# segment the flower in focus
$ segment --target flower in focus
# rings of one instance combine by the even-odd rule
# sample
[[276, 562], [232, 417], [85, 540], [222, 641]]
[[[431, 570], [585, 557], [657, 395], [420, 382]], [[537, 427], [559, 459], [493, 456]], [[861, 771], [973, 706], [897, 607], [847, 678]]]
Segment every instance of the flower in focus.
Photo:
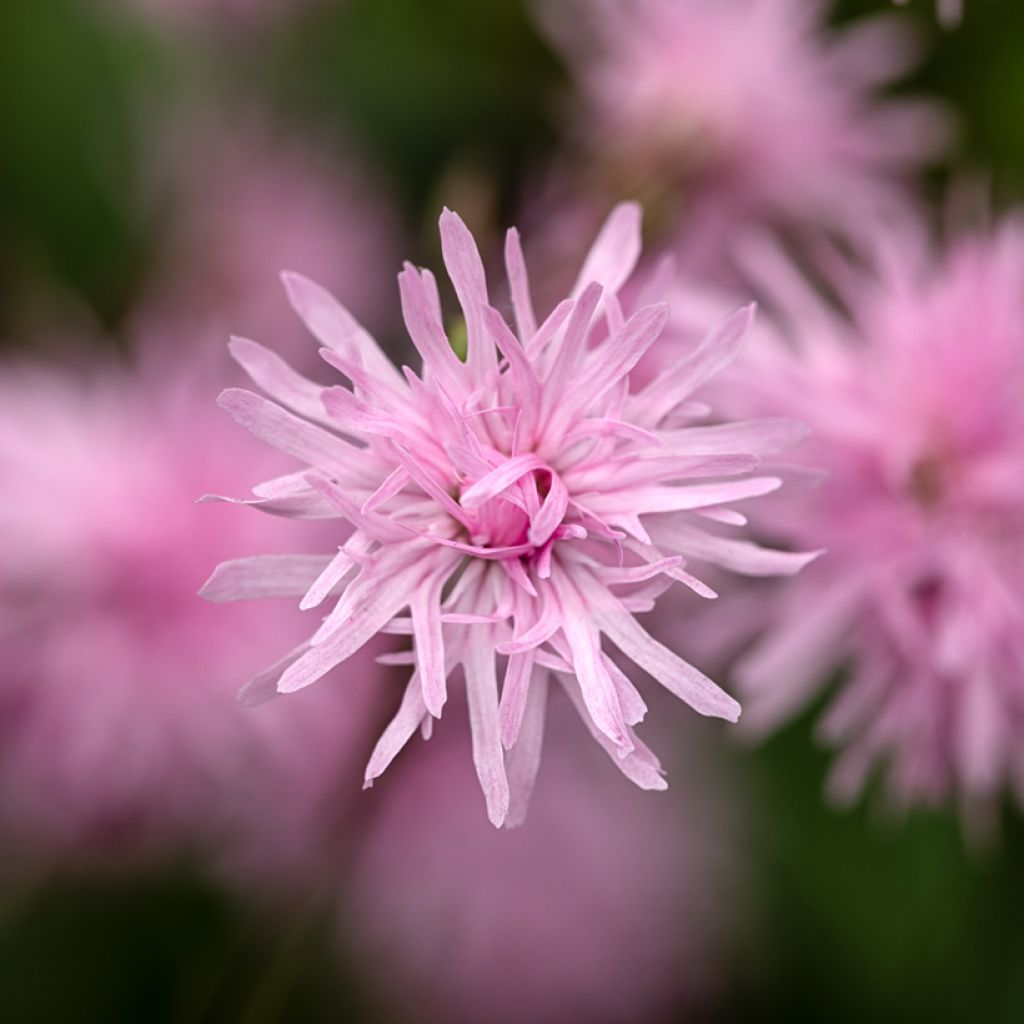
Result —
[[[908, 30], [889, 18], [873, 18], [840, 30], [826, 27], [827, 4], [819, 0], [598, 0], [594, 2], [541, 4], [542, 17], [574, 70], [582, 108], [579, 117], [584, 167], [601, 169], [605, 181], [596, 191], [643, 198], [663, 230], [675, 237], [686, 268], [706, 272], [710, 261], [723, 259], [736, 232], [753, 224], [791, 228], [825, 228], [857, 236], [866, 211], [905, 206], [909, 176], [943, 149], [948, 131], [944, 117], [932, 103], [878, 97], [878, 93], [913, 64], [916, 48]], [[557, 197], [555, 209], [565, 206], [565, 196]]]
[[260, 485], [246, 504], [280, 516], [343, 519], [353, 529], [311, 588], [273, 562], [257, 575], [251, 559], [219, 566], [208, 585], [224, 598], [292, 587], [306, 609], [337, 598], [308, 645], [294, 653], [278, 676], [265, 675], [242, 692], [249, 702], [303, 689], [349, 658], [381, 631], [412, 636], [413, 648], [404, 659], [413, 669], [402, 704], [369, 760], [366, 784], [378, 777], [413, 734], [441, 716], [451, 675], [461, 669], [467, 695], [474, 757], [490, 820], [496, 825], [521, 822], [539, 764], [547, 690], [555, 679], [575, 702], [586, 725], [625, 775], [643, 789], [665, 788], [659, 762], [633, 730], [647, 710], [633, 683], [602, 648], [602, 637], [699, 713], [736, 720], [740, 707], [707, 677], [650, 636], [635, 618], [675, 581], [713, 597], [683, 566], [688, 556], [755, 573], [795, 572], [810, 556], [765, 551], [706, 531], [708, 521], [743, 522], [732, 505], [777, 489], [779, 478], [755, 473], [761, 455], [798, 439], [802, 428], [786, 420], [699, 425], [707, 410], [690, 396], [738, 352], [753, 312], [744, 307], [708, 334], [692, 355], [631, 394], [629, 373], [656, 339], [668, 315], [664, 305], [647, 305], [626, 316], [616, 296], [640, 254], [640, 211], [632, 204], [617, 208], [596, 240], [572, 294], [538, 324], [517, 232], [507, 234], [506, 260], [515, 330], [491, 304], [480, 254], [465, 224], [448, 210], [440, 218], [443, 257], [465, 319], [466, 361], [457, 357], [443, 328], [439, 293], [433, 275], [407, 264], [398, 278], [406, 326], [423, 362], [422, 376], [395, 367], [351, 315], [322, 289], [296, 274], [284, 277], [294, 307], [323, 346], [322, 354], [352, 385], [320, 388], [297, 374], [275, 355], [253, 342], [235, 339], [233, 354], [274, 401], [234, 388], [220, 402], [239, 422], [308, 467]]
[[356, 854], [345, 921], [360, 974], [377, 991], [427, 1020], [508, 1022], [654, 1022], [674, 1017], [682, 1006], [697, 1009], [718, 990], [724, 948], [736, 921], [739, 877], [730, 792], [709, 753], [688, 742], [685, 762], [673, 764], [682, 790], [669, 809], [649, 797], [636, 799], [601, 771], [614, 773], [574, 724], [568, 701], [552, 703], [550, 729], [558, 738], [546, 763], [546, 783], [535, 796], [528, 823], [511, 834], [498, 835], [472, 810], [469, 743], [463, 733], [447, 733], [419, 751], [382, 796]]
[[[24, 848], [29, 856], [72, 866], [109, 866], [180, 850], [212, 853], [251, 879], [306, 867], [329, 809], [344, 808], [344, 790], [337, 787], [359, 746], [363, 727], [340, 710], [338, 694], [328, 688], [298, 703], [248, 712], [231, 700], [224, 686], [298, 640], [299, 616], [272, 604], [235, 607], [227, 620], [213, 621], [195, 592], [211, 562], [253, 545], [282, 552], [286, 538], [271, 519], [244, 522], [194, 506], [194, 497], [215, 479], [271, 470], [264, 451], [237, 444], [237, 433], [203, 399], [205, 376], [160, 358], [138, 372], [111, 366], [84, 371], [5, 366], [0, 373], [0, 474], [5, 482], [0, 521], [4, 542], [0, 556], [3, 661], [0, 665], [0, 815], [9, 847]], [[350, 666], [345, 707], [370, 698], [381, 671], [366, 657]], [[314, 579], [327, 560], [317, 556], [268, 555]]]
[[937, 254], [916, 228], [890, 229], [868, 269], [834, 259], [829, 279], [843, 300], [845, 313], [817, 298], [795, 269], [771, 247], [760, 247], [745, 259], [778, 311], [777, 324], [798, 346], [793, 350], [768, 330], [748, 347], [742, 377], [728, 392], [747, 414], [796, 409], [813, 431], [804, 453], [829, 475], [814, 497], [797, 508], [780, 499], [770, 531], [796, 544], [826, 545], [830, 552], [777, 601], [762, 602], [770, 629], [739, 665], [738, 680], [748, 699], [748, 724], [768, 728], [792, 715], [822, 689], [830, 673], [846, 665], [837, 696], [822, 723], [825, 739], [843, 749], [832, 779], [837, 796], [855, 797], [879, 760], [887, 764], [889, 788], [900, 803], [939, 801], [956, 791], [967, 805], [983, 808], [1005, 783], [1024, 790], [1024, 511], [1024, 225], [1013, 220], [987, 238], [966, 236]]

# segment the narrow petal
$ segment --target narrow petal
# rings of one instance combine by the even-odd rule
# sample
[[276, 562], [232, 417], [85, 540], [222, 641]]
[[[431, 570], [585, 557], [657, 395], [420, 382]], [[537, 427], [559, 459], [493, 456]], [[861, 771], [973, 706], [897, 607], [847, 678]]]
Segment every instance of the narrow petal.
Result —
[[601, 631], [629, 658], [671, 692], [701, 714], [734, 722], [739, 719], [740, 705], [712, 681], [648, 634], [628, 612], [603, 605], [596, 612], [596, 620]]
[[308, 489], [304, 492], [287, 494], [276, 497], [262, 497], [254, 499], [241, 499], [225, 496], [207, 494], [197, 499], [197, 503], [221, 502], [248, 506], [267, 514], [296, 519], [325, 519], [338, 518], [337, 510], [319, 495]]
[[594, 399], [603, 395], [631, 371], [660, 335], [668, 319], [669, 307], [663, 303], [640, 308], [623, 324], [622, 328], [591, 354], [577, 387], [583, 392], [596, 389], [590, 397]]
[[309, 643], [303, 643], [273, 664], [249, 680], [240, 690], [237, 697], [239, 703], [247, 707], [254, 707], [267, 702], [279, 696], [277, 682], [283, 672], [309, 649]]
[[473, 236], [460, 217], [446, 208], [442, 213], [439, 221], [443, 259], [465, 317], [468, 343], [467, 365], [473, 378], [479, 381], [483, 373], [494, 370], [495, 354], [493, 343], [483, 324], [483, 310], [488, 304], [486, 280], [483, 264]]
[[286, 361], [274, 352], [253, 341], [238, 337], [232, 337], [229, 343], [229, 350], [234, 358], [256, 384], [269, 396], [299, 415], [325, 426], [331, 425], [324, 413], [320, 396], [323, 388], [295, 371]]
[[489, 820], [500, 829], [508, 814], [510, 797], [499, 728], [497, 680], [493, 646], [488, 636], [472, 636], [467, 642], [463, 661], [469, 710], [474, 764], [485, 798]]
[[506, 234], [505, 251], [505, 261], [515, 319], [519, 337], [527, 344], [536, 333], [537, 327], [530, 291], [527, 270], [518, 232], [515, 228], [510, 228]]
[[365, 771], [364, 788], [372, 787], [374, 780], [384, 773], [401, 750], [416, 732], [427, 713], [422, 694], [422, 690], [417, 674], [413, 673], [406, 687], [400, 707], [382, 734], [371, 755]]
[[280, 406], [248, 391], [232, 388], [221, 393], [218, 402], [236, 421], [261, 439], [306, 464], [328, 469], [356, 480], [365, 478], [366, 464], [359, 449], [327, 431], [288, 412]]
[[333, 634], [309, 650], [284, 672], [278, 682], [278, 691], [284, 693], [295, 692], [317, 681], [333, 668], [352, 656], [380, 631], [394, 615], [409, 603], [409, 596], [422, 579], [423, 565], [417, 561], [386, 579], [374, 580], [374, 585], [365, 587], [365, 597], [345, 620], [338, 625]]
[[533, 650], [509, 655], [499, 706], [499, 715], [502, 744], [507, 749], [511, 748], [517, 739], [527, 704], [527, 696], [534, 665]]
[[690, 396], [695, 389], [720, 372], [734, 360], [743, 346], [757, 307], [749, 305], [738, 310], [708, 334], [691, 356], [672, 368], [665, 371], [645, 389], [633, 397], [630, 407], [634, 414], [631, 418], [643, 423], [658, 423]]
[[641, 207], [636, 202], [624, 202], [616, 206], [602, 227], [585, 260], [573, 290], [574, 297], [582, 293], [589, 284], [596, 281], [607, 293], [616, 294], [632, 273], [640, 256], [642, 212]]
[[743, 452], [760, 456], [779, 452], [800, 443], [808, 435], [808, 429], [804, 424], [794, 420], [766, 418], [711, 426], [699, 426], [664, 432], [661, 437], [670, 449], [694, 454], [727, 453]]
[[554, 358], [545, 380], [545, 393], [548, 398], [557, 401], [563, 397], [562, 392], [577, 369], [587, 341], [589, 329], [603, 291], [601, 285], [595, 282], [586, 286], [576, 301], [564, 332], [553, 348]]
[[510, 794], [509, 811], [505, 823], [506, 828], [518, 827], [524, 822], [540, 766], [543, 744], [546, 707], [548, 699], [548, 672], [538, 671], [530, 682], [526, 694], [525, 709], [517, 739], [507, 755], [506, 764]]
[[435, 312], [423, 278], [415, 267], [407, 263], [398, 277], [403, 316], [409, 335], [430, 373], [447, 388], [452, 395], [461, 395], [464, 390], [462, 379], [463, 368], [449, 341], [440, 319]]
[[525, 454], [507, 459], [494, 469], [478, 480], [461, 495], [460, 504], [465, 509], [476, 509], [509, 487], [526, 474], [538, 470], [548, 469], [546, 464], [535, 454]]
[[319, 606], [336, 586], [340, 583], [355, 565], [355, 561], [345, 548], [341, 548], [330, 560], [308, 587], [300, 602], [300, 610], [307, 610]]
[[778, 477], [751, 477], [742, 480], [680, 486], [648, 486], [580, 496], [592, 513], [610, 522], [625, 515], [647, 515], [696, 509], [761, 496], [777, 490], [782, 484]]
[[413, 591], [409, 602], [415, 641], [416, 661], [422, 684], [424, 701], [428, 711], [433, 717], [439, 718], [447, 696], [446, 685], [447, 674], [442, 623], [441, 594], [449, 572], [444, 571], [435, 575], [420, 585]]
[[548, 492], [538, 512], [532, 517], [527, 537], [531, 544], [540, 547], [549, 541], [564, 518], [568, 508], [569, 494], [567, 487], [558, 474], [552, 472]]
[[330, 561], [330, 556], [316, 555], [265, 555], [247, 557], [220, 563], [200, 590], [199, 595], [205, 599], [216, 603], [259, 598], [302, 596]]
[[578, 684], [573, 676], [566, 674], [560, 674], [559, 679], [592, 737], [598, 742], [618, 769], [640, 789], [659, 791], [667, 790], [667, 784], [663, 776], [663, 772], [656, 757], [644, 743], [634, 734], [632, 738], [633, 749], [623, 757], [621, 751], [606, 735], [596, 728], [587, 712]]
[[282, 278], [291, 305], [310, 331], [322, 344], [344, 356], [357, 353], [363, 365], [381, 381], [400, 387], [403, 380], [397, 369], [370, 334], [356, 320], [346, 308], [325, 289], [301, 275], [293, 272], [284, 272]]
[[571, 653], [572, 665], [579, 682], [586, 707], [596, 727], [626, 753], [632, 746], [614, 683], [607, 671], [601, 657], [599, 633], [591, 624], [592, 618], [582, 606], [569, 580], [559, 580], [556, 586], [562, 613], [561, 630]]
[[648, 528], [657, 546], [680, 552], [687, 556], [713, 563], [735, 572], [750, 576], [794, 575], [821, 555], [822, 551], [804, 552], [791, 552], [768, 549], [748, 541], [716, 536], [691, 525], [669, 517], [656, 517], [648, 521]]

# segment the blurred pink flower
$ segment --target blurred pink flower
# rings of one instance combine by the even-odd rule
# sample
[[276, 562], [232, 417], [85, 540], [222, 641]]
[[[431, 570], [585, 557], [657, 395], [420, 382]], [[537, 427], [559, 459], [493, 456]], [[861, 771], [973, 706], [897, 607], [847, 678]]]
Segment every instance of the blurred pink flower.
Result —
[[732, 381], [733, 411], [764, 415], [782, 407], [804, 418], [813, 431], [801, 455], [829, 473], [813, 500], [779, 501], [768, 524], [776, 538], [828, 548], [828, 554], [786, 592], [761, 606], [772, 628], [740, 664], [737, 679], [747, 697], [748, 725], [766, 729], [789, 717], [813, 699], [836, 669], [846, 666], [836, 698], [823, 721], [823, 736], [843, 749], [832, 780], [838, 796], [855, 797], [877, 761], [887, 762], [889, 787], [900, 802], [935, 802], [955, 792], [981, 808], [1007, 782], [1024, 798], [1024, 412], [1024, 222], [1010, 221], [989, 237], [965, 237], [938, 254], [915, 227], [888, 228], [870, 268], [857, 268], [833, 254], [822, 264], [848, 312], [826, 304], [774, 248], [751, 250], [745, 261], [777, 308], [778, 335], [768, 330], [747, 348], [742, 382]]
[[[281, 551], [285, 538], [273, 521], [254, 517], [248, 523], [193, 503], [214, 479], [240, 479], [272, 468], [260, 446], [245, 446], [209, 407], [207, 377], [164, 360], [137, 372], [110, 365], [74, 373], [25, 365], [0, 369], [0, 473], [5, 485], [0, 517], [0, 601], [3, 611], [0, 675], [0, 812], [9, 846], [21, 845], [50, 860], [112, 865], [173, 850], [208, 848], [245, 870], [288, 871], [306, 860], [331, 815], [344, 812], [346, 784], [365, 736], [352, 702], [369, 705], [380, 673], [366, 655], [350, 665], [346, 678], [298, 702], [257, 710], [241, 708], [232, 698], [238, 678], [297, 639], [298, 615], [273, 605], [239, 606], [220, 619], [195, 595], [211, 562], [252, 546]], [[329, 558], [294, 556], [287, 564], [314, 579]]]
[[[904, 206], [909, 175], [942, 151], [948, 132], [945, 118], [932, 103], [879, 97], [880, 92], [914, 63], [916, 47], [908, 29], [891, 16], [872, 18], [841, 30], [827, 28], [825, 0], [582, 0], [576, 3], [542, 2], [541, 15], [570, 61], [580, 94], [577, 117], [586, 177], [602, 176], [594, 203], [601, 208], [608, 192], [644, 199], [656, 227], [675, 237], [686, 265], [703, 273], [721, 261], [736, 231], [755, 224], [792, 228], [825, 228], [857, 235], [866, 211]], [[574, 182], [573, 193], [594, 196], [596, 190]]]
[[419, 1019], [500, 1024], [584, 1021], [598, 1024], [655, 1022], [710, 998], [721, 980], [724, 948], [737, 917], [739, 869], [729, 796], [720, 767], [687, 738], [687, 760], [675, 764], [681, 788], [669, 805], [616, 785], [613, 770], [586, 740], [565, 700], [552, 702], [550, 728], [558, 738], [545, 757], [545, 775], [524, 828], [498, 836], [473, 809], [469, 741], [462, 731], [442, 730], [383, 786], [355, 860], [344, 924], [361, 977], [401, 1010], [414, 1009]]
[[354, 153], [329, 151], [281, 132], [257, 113], [243, 113], [181, 126], [153, 147], [155, 202], [167, 210], [164, 248], [132, 329], [151, 344], [177, 348], [186, 343], [220, 350], [231, 333], [259, 333], [274, 338], [276, 348], [290, 355], [312, 352], [279, 287], [278, 269], [283, 265], [317, 278], [341, 297], [357, 315], [377, 327], [389, 326], [390, 288], [375, 268], [395, 262], [397, 220], [385, 190]]
[[[752, 316], [742, 308], [709, 334], [694, 353], [632, 395], [628, 373], [657, 338], [668, 314], [665, 305], [648, 305], [625, 317], [616, 295], [640, 255], [640, 210], [630, 203], [614, 211], [587, 258], [574, 291], [538, 328], [517, 233], [508, 234], [506, 258], [516, 332], [490, 304], [482, 262], [469, 230], [453, 212], [442, 213], [440, 227], [444, 260], [465, 317], [468, 353], [462, 362], [444, 331], [435, 277], [408, 264], [399, 277], [405, 323], [424, 364], [423, 376], [398, 371], [351, 315], [324, 290], [295, 274], [284, 277], [295, 309], [325, 347], [321, 354], [353, 384], [322, 389], [296, 374], [277, 356], [251, 341], [235, 340], [232, 351], [256, 382], [281, 404], [242, 390], [225, 391], [220, 402], [242, 425], [311, 467], [261, 485], [249, 504], [281, 516], [346, 519], [355, 530], [312, 588], [274, 563], [257, 576], [250, 561], [220, 565], [209, 583], [225, 598], [291, 587], [308, 609], [339, 593], [334, 609], [277, 678], [267, 674], [244, 691], [251, 702], [303, 689], [383, 631], [413, 636], [414, 648], [404, 661], [414, 668], [401, 708], [382, 736], [366, 770], [367, 785], [380, 775], [412, 735], [441, 715], [450, 673], [463, 668], [476, 766], [493, 824], [521, 821], [539, 762], [548, 682], [553, 673], [574, 699], [588, 727], [619, 768], [642, 789], [665, 788], [658, 760], [633, 731], [647, 710], [634, 685], [601, 649], [602, 634], [629, 659], [702, 714], [736, 720], [740, 707], [708, 678], [648, 635], [636, 619], [675, 580], [706, 596], [714, 595], [683, 568], [684, 556], [723, 562], [743, 572], [794, 572], [809, 556], [764, 551], [744, 542], [716, 540], [703, 527], [710, 520], [743, 518], [728, 505], [773, 491], [779, 479], [753, 473], [761, 455], [800, 436], [799, 426], [784, 420], [694, 427], [706, 410], [689, 396], [737, 354]], [[498, 656], [506, 664], [499, 703]]]

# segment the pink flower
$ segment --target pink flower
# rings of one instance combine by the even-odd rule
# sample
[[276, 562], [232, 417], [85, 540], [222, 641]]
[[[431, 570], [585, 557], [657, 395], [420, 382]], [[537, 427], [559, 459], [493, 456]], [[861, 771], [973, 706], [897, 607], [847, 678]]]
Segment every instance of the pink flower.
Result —
[[[275, 522], [254, 517], [249, 523], [193, 504], [214, 478], [241, 478], [273, 468], [262, 452], [236, 442], [237, 433], [203, 400], [206, 379], [190, 358], [188, 371], [165, 359], [133, 372], [112, 366], [74, 373], [27, 366], [0, 369], [0, 475], [5, 483], [0, 519], [0, 603], [3, 613], [0, 673], [0, 814], [8, 841], [49, 859], [110, 864], [184, 848], [208, 849], [245, 871], [288, 872], [307, 867], [325, 820], [324, 807], [343, 814], [348, 764], [365, 738], [351, 703], [368, 705], [381, 673], [367, 657], [350, 664], [345, 700], [328, 688], [297, 703], [248, 712], [231, 700], [232, 681], [298, 640], [299, 616], [272, 604], [235, 607], [226, 619], [214, 619], [195, 593], [210, 563], [255, 545], [277, 552], [291, 550]], [[328, 560], [319, 556], [268, 555], [313, 579]]]
[[769, 333], [750, 346], [743, 379], [729, 391], [747, 414], [794, 409], [813, 429], [803, 455], [829, 473], [813, 500], [779, 507], [772, 532], [794, 543], [826, 546], [829, 553], [784, 595], [767, 603], [771, 629], [740, 665], [738, 679], [747, 697], [750, 722], [765, 729], [789, 717], [822, 690], [831, 672], [847, 666], [821, 730], [827, 741], [844, 749], [832, 779], [838, 796], [856, 796], [876, 761], [886, 763], [891, 791], [901, 802], [937, 801], [955, 792], [981, 808], [1007, 782], [1024, 795], [1024, 434], [1024, 224], [1013, 220], [988, 237], [966, 237], [937, 254], [915, 228], [887, 229], [869, 270], [858, 269], [832, 255], [829, 279], [844, 300], [845, 313], [819, 299], [791, 265], [770, 250], [752, 252], [747, 261], [778, 308], [779, 331], [797, 340], [795, 351]]
[[712, 997], [721, 979], [722, 950], [736, 921], [738, 868], [728, 791], [718, 765], [689, 741], [686, 761], [675, 765], [682, 789], [669, 808], [649, 795], [637, 798], [615, 783], [613, 772], [575, 724], [567, 701], [552, 703], [550, 727], [558, 739], [545, 759], [545, 784], [536, 794], [527, 825], [509, 834], [497, 835], [472, 807], [469, 741], [462, 732], [446, 731], [420, 751], [383, 793], [356, 853], [344, 921], [359, 974], [384, 998], [422, 1019], [452, 1022], [626, 1022], [663, 1021]]
[[394, 259], [397, 228], [387, 195], [354, 153], [341, 149], [337, 153], [282, 132], [265, 116], [252, 111], [189, 120], [153, 145], [152, 189], [160, 205], [170, 210], [156, 271], [133, 323], [133, 334], [166, 347], [187, 344], [221, 350], [229, 333], [265, 332], [286, 355], [313, 353], [278, 286], [278, 261], [317, 278], [343, 298], [359, 317], [384, 325], [391, 294], [371, 268]]
[[791, 228], [826, 228], [857, 236], [866, 211], [904, 206], [909, 175], [940, 152], [947, 135], [945, 120], [932, 105], [908, 100], [878, 99], [878, 93], [912, 65], [915, 47], [908, 31], [891, 19], [873, 18], [840, 31], [826, 28], [827, 3], [822, 0], [590, 0], [568, 3], [542, 4], [544, 19], [568, 58], [578, 86], [584, 175], [592, 183], [603, 176], [605, 192], [643, 198], [654, 213], [653, 222], [674, 237], [687, 264], [706, 273], [710, 260], [720, 260], [736, 232], [752, 224]]
[[685, 556], [724, 562], [743, 572], [794, 571], [808, 559], [714, 538], [703, 527], [709, 520], [742, 518], [729, 505], [776, 490], [778, 478], [754, 474], [760, 455], [800, 435], [789, 421], [692, 426], [706, 411], [689, 396], [736, 354], [752, 316], [743, 308], [709, 334], [694, 354], [631, 395], [628, 373], [658, 337], [668, 312], [663, 305], [647, 305], [626, 318], [616, 296], [640, 253], [640, 208], [627, 204], [613, 213], [586, 260], [574, 292], [537, 326], [517, 233], [508, 232], [506, 259], [516, 330], [491, 306], [480, 255], [463, 221], [447, 210], [439, 220], [444, 259], [465, 319], [469, 351], [461, 362], [445, 335], [435, 277], [407, 264], [398, 279], [408, 332], [424, 363], [423, 375], [397, 370], [348, 312], [319, 287], [294, 274], [284, 277], [293, 305], [350, 385], [321, 388], [300, 377], [276, 356], [251, 341], [233, 341], [233, 353], [277, 403], [237, 389], [224, 392], [220, 402], [239, 422], [309, 467], [261, 485], [247, 504], [284, 516], [341, 518], [355, 529], [311, 588], [283, 578], [278, 562], [255, 576], [251, 560], [219, 566], [211, 581], [221, 595], [242, 597], [291, 584], [309, 609], [335, 594], [337, 600], [307, 646], [294, 654], [277, 679], [267, 675], [243, 692], [251, 702], [303, 689], [349, 658], [380, 631], [412, 636], [414, 649], [403, 659], [414, 668], [402, 705], [370, 758], [365, 781], [371, 785], [419, 727], [427, 733], [446, 702], [448, 676], [461, 667], [466, 686], [476, 767], [494, 825], [521, 821], [539, 762], [547, 690], [552, 677], [568, 691], [593, 735], [627, 777], [644, 789], [665, 788], [658, 760], [634, 732], [646, 709], [634, 685], [601, 648], [601, 636], [699, 713], [736, 720], [740, 707], [703, 674], [649, 636], [635, 617], [675, 580], [709, 597], [711, 593], [683, 568]]

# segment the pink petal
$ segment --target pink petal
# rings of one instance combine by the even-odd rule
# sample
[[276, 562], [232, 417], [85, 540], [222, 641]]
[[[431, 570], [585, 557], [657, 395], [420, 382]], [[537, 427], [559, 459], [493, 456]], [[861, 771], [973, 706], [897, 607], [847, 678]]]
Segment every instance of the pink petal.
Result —
[[671, 692], [701, 714], [734, 722], [739, 719], [740, 705], [712, 681], [648, 634], [628, 612], [602, 607], [596, 610], [596, 620], [601, 631], [629, 658]]
[[699, 386], [720, 372], [733, 361], [741, 349], [753, 320], [756, 306], [749, 305], [736, 311], [719, 326], [709, 333], [690, 357], [674, 367], [665, 371], [643, 391], [632, 398], [631, 407], [635, 413], [634, 418], [643, 422], [658, 423], [671, 412]]
[[301, 596], [330, 560], [328, 555], [286, 555], [249, 556], [220, 563], [200, 590], [199, 595], [205, 599], [216, 603], [259, 598]]
[[564, 332], [554, 348], [554, 358], [545, 380], [545, 395], [556, 402], [563, 396], [563, 392], [577, 368], [585, 347], [592, 319], [603, 291], [601, 286], [595, 282], [586, 286], [576, 300]]
[[463, 659], [469, 710], [474, 764], [485, 798], [489, 820], [497, 827], [502, 827], [508, 814], [510, 797], [499, 730], [497, 681], [493, 647], [489, 637], [485, 635], [471, 637], [468, 641]]
[[518, 738], [511, 747], [506, 759], [510, 796], [509, 809], [505, 824], [506, 829], [517, 827], [524, 822], [540, 766], [543, 744], [546, 706], [548, 698], [548, 673], [541, 671], [529, 683]]
[[509, 487], [525, 475], [534, 471], [547, 469], [546, 464], [535, 454], [526, 454], [507, 459], [500, 465], [479, 479], [462, 494], [460, 501], [461, 506], [466, 509], [477, 509]]
[[484, 328], [482, 313], [488, 302], [486, 281], [483, 264], [472, 234], [459, 216], [446, 208], [441, 213], [439, 224], [444, 262], [466, 320], [468, 345], [467, 364], [474, 379], [479, 380], [482, 372], [492, 370], [495, 359], [493, 343]]
[[624, 752], [628, 752], [632, 747], [614, 683], [607, 671], [601, 657], [599, 633], [590, 623], [592, 619], [581, 607], [569, 581], [561, 580], [558, 585], [558, 596], [562, 611], [561, 631], [571, 651], [573, 669], [579, 682], [586, 707], [596, 727], [607, 736]]
[[310, 585], [300, 601], [300, 610], [307, 610], [319, 606], [352, 569], [356, 563], [345, 548], [341, 548]]
[[641, 251], [641, 233], [642, 209], [636, 202], [625, 202], [616, 206], [602, 227], [585, 260], [573, 290], [574, 298], [590, 284], [595, 282], [601, 285], [604, 291], [614, 294], [625, 284], [636, 265]]
[[771, 550], [748, 541], [719, 537], [677, 520], [665, 518], [650, 521], [649, 528], [654, 541], [659, 545], [749, 576], [793, 575], [817, 558], [822, 552], [794, 552]]
[[500, 730], [503, 747], [508, 750], [516, 742], [526, 707], [527, 697], [534, 665], [534, 658], [531, 650], [509, 656], [500, 700], [499, 711]]
[[239, 703], [247, 707], [255, 707], [278, 697], [277, 682], [282, 673], [309, 649], [309, 643], [303, 643], [269, 667], [250, 679], [240, 690], [237, 697]]
[[313, 335], [324, 345], [347, 357], [357, 354], [361, 362], [375, 377], [391, 385], [402, 385], [401, 377], [394, 365], [370, 334], [358, 323], [348, 310], [323, 288], [301, 275], [293, 272], [284, 272], [282, 277], [290, 303]]
[[308, 465], [321, 467], [356, 479], [365, 478], [366, 466], [359, 449], [323, 429], [295, 416], [279, 406], [251, 392], [240, 389], [227, 389], [219, 395], [218, 403], [239, 423], [261, 439]]
[[510, 228], [506, 234], [505, 253], [506, 271], [509, 283], [514, 313], [519, 336], [526, 344], [535, 335], [537, 328], [530, 292], [527, 270], [518, 232], [515, 228]]
[[619, 770], [640, 789], [651, 791], [663, 791], [668, 788], [659, 763], [655, 755], [634, 733], [632, 737], [633, 749], [623, 757], [620, 749], [606, 735], [596, 728], [586, 710], [578, 684], [572, 675], [560, 674], [559, 679], [591, 735], [602, 747]]
[[272, 398], [301, 416], [326, 426], [330, 425], [324, 414], [320, 396], [323, 388], [299, 374], [279, 355], [253, 341], [238, 337], [232, 337], [229, 343], [229, 350], [234, 358], [256, 384]]
[[[333, 668], [353, 655], [378, 633], [396, 613], [409, 603], [409, 597], [422, 578], [424, 568], [420, 562], [414, 563], [382, 580], [366, 581], [360, 592], [365, 595], [347, 618], [338, 624], [334, 632], [300, 658], [284, 672], [278, 682], [278, 690], [282, 693], [295, 692], [317, 681]], [[362, 577], [350, 586], [350, 590], [363, 582]]]
[[380, 737], [369, 759], [364, 775], [364, 788], [372, 787], [373, 781], [385, 771], [416, 731], [427, 714], [422, 695], [422, 691], [417, 674], [413, 673], [406, 687], [400, 707]]
[[798, 421], [766, 418], [711, 426], [690, 427], [668, 432], [662, 435], [665, 442], [670, 448], [691, 453], [728, 453], [742, 452], [760, 456], [774, 453], [799, 444], [808, 434], [808, 427]]
[[422, 686], [425, 706], [433, 717], [439, 718], [447, 696], [446, 687], [447, 673], [441, 611], [441, 592], [448, 578], [447, 566], [444, 571], [435, 575], [422, 583], [412, 592], [409, 602], [414, 634], [416, 658]]
[[464, 391], [462, 364], [452, 348], [439, 317], [435, 312], [423, 278], [415, 267], [406, 263], [398, 278], [403, 316], [410, 337], [431, 375], [442, 383], [452, 395], [462, 395]]

